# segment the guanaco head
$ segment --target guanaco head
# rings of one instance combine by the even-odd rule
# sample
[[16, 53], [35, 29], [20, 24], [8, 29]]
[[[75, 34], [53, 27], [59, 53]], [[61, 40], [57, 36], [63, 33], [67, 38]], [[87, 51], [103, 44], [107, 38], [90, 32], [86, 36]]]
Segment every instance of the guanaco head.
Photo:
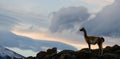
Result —
[[84, 31], [86, 29], [84, 27], [80, 29], [80, 31]]

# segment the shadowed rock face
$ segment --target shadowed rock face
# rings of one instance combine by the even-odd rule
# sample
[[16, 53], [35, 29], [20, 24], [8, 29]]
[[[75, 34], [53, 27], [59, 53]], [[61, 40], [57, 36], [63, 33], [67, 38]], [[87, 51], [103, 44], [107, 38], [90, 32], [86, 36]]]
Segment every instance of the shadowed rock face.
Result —
[[58, 53], [57, 52], [57, 48], [48, 49], [47, 51], [41, 51], [35, 56], [37, 57], [30, 57], [32, 56], [25, 58], [28, 59], [36, 59], [34, 58], [39, 59], [120, 59], [120, 55], [119, 57], [120, 53], [120, 46], [116, 45], [115, 45], [111, 47], [109, 46], [105, 47], [104, 50], [103, 55], [99, 55], [99, 49], [89, 50], [88, 48], [84, 48], [78, 51], [68, 50], [64, 50]]

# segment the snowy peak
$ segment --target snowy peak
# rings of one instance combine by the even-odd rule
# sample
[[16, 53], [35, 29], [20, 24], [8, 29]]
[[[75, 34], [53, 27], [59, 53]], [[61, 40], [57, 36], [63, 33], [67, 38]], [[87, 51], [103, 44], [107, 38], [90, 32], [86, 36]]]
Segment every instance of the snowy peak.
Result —
[[19, 54], [18, 54], [15, 52], [3, 47], [4, 46], [0, 46], [0, 59], [5, 59], [9, 57], [10, 58], [20, 58], [24, 59], [25, 57]]

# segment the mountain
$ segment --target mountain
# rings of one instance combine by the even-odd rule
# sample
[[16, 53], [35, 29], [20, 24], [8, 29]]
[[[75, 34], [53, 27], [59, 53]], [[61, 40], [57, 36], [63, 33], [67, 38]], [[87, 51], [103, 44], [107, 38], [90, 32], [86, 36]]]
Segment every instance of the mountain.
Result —
[[53, 41], [38, 40], [37, 40], [26, 37], [13, 34], [15, 33], [4, 31], [0, 31], [0, 43], [2, 46], [9, 47], [15, 47], [19, 48], [23, 50], [31, 50], [37, 52], [41, 50], [46, 50], [47, 48], [56, 47], [60, 50], [66, 49], [77, 50], [75, 47], [68, 45], [64, 43]]
[[0, 46], [0, 59], [1, 59], [14, 58], [19, 58], [24, 59], [25, 57], [19, 54], [18, 54], [15, 52], [3, 47], [4, 46]]

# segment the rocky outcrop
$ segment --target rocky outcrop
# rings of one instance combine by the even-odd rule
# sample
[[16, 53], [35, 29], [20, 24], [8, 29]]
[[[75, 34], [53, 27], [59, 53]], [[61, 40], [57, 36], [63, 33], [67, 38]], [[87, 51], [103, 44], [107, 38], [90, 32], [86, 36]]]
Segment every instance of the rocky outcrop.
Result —
[[87, 48], [82, 49], [78, 51], [68, 50], [64, 50], [60, 52], [57, 53], [57, 48], [48, 49], [47, 51], [41, 51], [35, 56], [37, 57], [30, 57], [32, 56], [26, 58], [29, 59], [120, 59], [120, 46], [116, 45], [115, 45], [111, 47], [109, 46], [105, 47], [104, 50], [103, 55], [99, 55], [99, 50], [98, 49], [90, 50]]

